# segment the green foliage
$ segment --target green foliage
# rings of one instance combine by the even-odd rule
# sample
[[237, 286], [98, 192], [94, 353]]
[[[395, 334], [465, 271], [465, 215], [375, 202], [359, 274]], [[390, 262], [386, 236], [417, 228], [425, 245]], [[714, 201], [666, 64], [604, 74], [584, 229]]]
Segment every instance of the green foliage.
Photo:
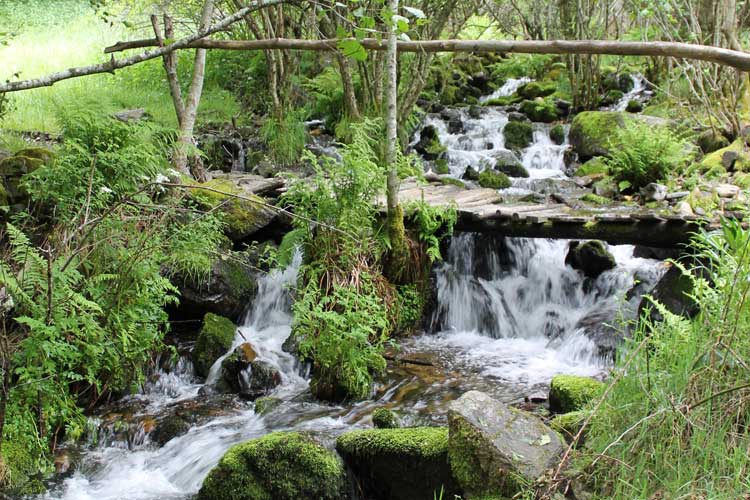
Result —
[[440, 247], [440, 243], [445, 236], [450, 236], [458, 219], [457, 205], [433, 206], [423, 201], [415, 201], [410, 203], [406, 207], [406, 215], [415, 227], [418, 240], [423, 243], [430, 262], [441, 260]]
[[298, 161], [304, 150], [307, 138], [307, 134], [303, 120], [305, 115], [305, 110], [287, 111], [282, 118], [268, 116], [261, 129], [261, 135], [268, 146], [270, 150], [271, 159], [275, 162], [281, 165], [291, 165]]
[[666, 127], [655, 127], [642, 122], [630, 122], [618, 130], [616, 140], [620, 147], [612, 147], [607, 163], [608, 169], [617, 182], [621, 189], [630, 188], [636, 190], [650, 183], [659, 181], [683, 168], [692, 156], [695, 148], [683, 137]]
[[725, 221], [720, 231], [698, 234], [692, 242], [692, 250], [700, 261], [697, 277], [692, 272], [688, 275], [693, 282], [693, 296], [702, 309], [692, 321], [676, 316], [657, 303], [653, 305], [665, 319], [657, 323], [648, 322], [648, 313], [641, 317], [638, 331], [626, 347], [616, 370], [616, 382], [593, 417], [587, 438], [587, 451], [575, 466], [590, 472], [589, 482], [603, 497], [647, 499], [658, 495], [665, 497], [741, 498], [748, 489], [747, 476], [742, 473], [750, 464], [747, 452], [748, 432], [748, 368], [745, 361], [750, 353], [750, 341], [745, 333], [750, 325], [750, 306], [746, 300], [748, 289], [750, 233], [737, 222]]
[[400, 427], [398, 419], [394, 413], [389, 408], [381, 407], [374, 410], [372, 416], [373, 424], [376, 428], [383, 429], [398, 428]]
[[343, 116], [344, 110], [344, 93], [339, 72], [333, 66], [328, 66], [320, 73], [313, 78], [308, 79], [304, 84], [304, 88], [310, 92], [313, 102], [311, 113], [311, 117], [323, 119], [330, 124], [338, 123]]
[[227, 352], [232, 346], [234, 340], [236, 328], [235, 324], [230, 320], [224, 317], [211, 313], [207, 313], [204, 318], [202, 327], [194, 348], [192, 355], [193, 362], [195, 366], [196, 373], [201, 376], [206, 377], [211, 367], [217, 359]]

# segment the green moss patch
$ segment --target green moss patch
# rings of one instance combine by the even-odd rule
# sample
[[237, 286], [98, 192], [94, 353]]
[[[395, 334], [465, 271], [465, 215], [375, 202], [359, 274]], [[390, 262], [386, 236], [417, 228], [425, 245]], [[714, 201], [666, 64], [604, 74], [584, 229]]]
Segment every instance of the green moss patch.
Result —
[[478, 182], [481, 187], [493, 189], [504, 189], [510, 187], [511, 183], [509, 179], [505, 174], [491, 170], [485, 170], [480, 173]]
[[41, 480], [42, 473], [38, 461], [24, 446], [11, 441], [4, 441], [0, 458], [0, 498], [5, 493], [22, 496], [40, 494], [47, 490]]
[[604, 388], [604, 384], [597, 380], [591, 378], [571, 375], [560, 375], [553, 377], [550, 386], [549, 399], [550, 409], [556, 412], [565, 413], [581, 410], [587, 403], [600, 395]]
[[606, 175], [608, 172], [608, 167], [606, 162], [603, 158], [599, 157], [594, 157], [587, 161], [583, 164], [576, 170], [575, 175], [579, 177], [590, 176], [601, 174]]
[[207, 313], [204, 318], [203, 326], [201, 330], [192, 353], [193, 361], [196, 373], [201, 376], [206, 377], [213, 363], [228, 351], [231, 347], [233, 343], [236, 330], [235, 324], [230, 320], [224, 317], [211, 313]]
[[535, 122], [550, 123], [556, 121], [559, 117], [557, 109], [554, 103], [547, 99], [536, 99], [534, 100], [524, 100], [520, 105], [520, 111], [526, 115], [531, 121]]
[[444, 487], [444, 498], [452, 498], [457, 491], [448, 462], [448, 428], [419, 427], [417, 428], [357, 430], [343, 434], [337, 439], [336, 448], [357, 476], [366, 493], [375, 498], [387, 498], [395, 500], [410, 500], [422, 498], [432, 498], [433, 493]]
[[197, 500], [297, 500], [301, 499], [338, 500], [342, 498], [345, 484], [345, 472], [341, 460], [332, 452], [319, 444], [306, 434], [294, 432], [277, 432], [233, 447], [226, 453], [219, 463], [208, 475], [197, 496]]
[[390, 409], [384, 408], [377, 408], [372, 415], [373, 424], [376, 428], [383, 429], [390, 429], [399, 428], [400, 426], [398, 419], [394, 413]]
[[510, 121], [504, 126], [503, 133], [505, 140], [505, 148], [512, 150], [520, 150], [529, 146], [533, 138], [533, 128], [530, 123], [522, 121]]

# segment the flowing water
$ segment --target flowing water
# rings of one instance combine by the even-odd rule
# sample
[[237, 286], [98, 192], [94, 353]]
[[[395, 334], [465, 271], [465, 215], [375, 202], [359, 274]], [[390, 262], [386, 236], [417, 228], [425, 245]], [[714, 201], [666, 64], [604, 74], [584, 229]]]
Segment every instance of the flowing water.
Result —
[[[610, 247], [618, 266], [590, 281], [564, 263], [569, 242], [459, 234], [452, 239], [446, 261], [434, 269], [436, 306], [426, 332], [402, 342], [401, 351], [391, 354], [409, 362], [394, 365], [377, 382], [370, 400], [334, 406], [312, 400], [304, 368], [281, 347], [291, 332], [291, 285], [295, 284], [301, 257], [284, 271], [275, 271], [260, 279], [258, 296], [237, 331], [234, 346], [249, 341], [261, 359], [279, 370], [283, 383], [270, 394], [283, 402], [263, 417], [255, 413], [253, 403], [210, 390], [220, 376], [221, 359], [213, 366], [205, 383], [196, 377], [187, 358], [155, 376], [138, 395], [128, 397], [92, 421], [100, 429], [73, 474], [57, 482], [43, 498], [59, 500], [133, 500], [188, 499], [197, 492], [205, 476], [231, 445], [278, 430], [304, 430], [317, 433], [324, 443], [352, 427], [369, 426], [372, 409], [385, 405], [395, 410], [406, 424], [445, 423], [447, 403], [468, 390], [479, 389], [507, 402], [520, 402], [526, 396], [545, 391], [552, 375], [566, 373], [599, 376], [610, 365], [614, 331], [602, 327], [632, 316], [642, 294], [655, 284], [664, 269], [660, 262], [633, 257], [633, 246]], [[477, 119], [460, 110], [465, 130], [460, 134], [449, 134], [446, 120], [431, 114], [425, 122], [435, 126], [448, 149], [451, 174], [459, 177], [467, 167], [486, 168], [504, 147], [503, 129], [509, 116], [500, 108], [488, 108]], [[535, 181], [565, 182], [563, 155], [568, 146], [551, 143], [548, 125], [535, 124], [534, 142], [522, 152], [521, 160], [530, 173], [530, 179], [514, 179], [514, 190], [536, 190]], [[159, 443], [153, 427], [175, 415], [189, 415], [189, 430]], [[523, 81], [508, 82], [498, 95], [511, 94]], [[117, 421], [127, 418], [126, 431], [117, 431]]]

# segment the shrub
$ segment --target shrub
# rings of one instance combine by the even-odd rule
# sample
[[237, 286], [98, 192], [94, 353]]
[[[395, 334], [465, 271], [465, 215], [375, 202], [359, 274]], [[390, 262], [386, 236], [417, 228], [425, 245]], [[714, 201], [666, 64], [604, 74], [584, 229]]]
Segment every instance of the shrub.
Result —
[[667, 127], [655, 127], [643, 122], [634, 121], [626, 123], [624, 127], [618, 130], [616, 141], [619, 147], [613, 147], [606, 162], [611, 174], [618, 183], [621, 191], [629, 189], [636, 190], [650, 183], [659, 181], [665, 178], [668, 174], [673, 173], [684, 167], [693, 154], [694, 149], [688, 141]]

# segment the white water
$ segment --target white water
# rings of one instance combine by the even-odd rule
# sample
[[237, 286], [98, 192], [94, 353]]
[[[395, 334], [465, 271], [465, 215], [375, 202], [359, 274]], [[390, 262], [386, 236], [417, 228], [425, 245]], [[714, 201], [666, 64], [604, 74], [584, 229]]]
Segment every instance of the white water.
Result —
[[634, 73], [630, 75], [634, 86], [629, 92], [625, 93], [621, 99], [612, 107], [613, 110], [618, 111], [625, 111], [629, 102], [633, 99], [642, 103], [645, 102], [652, 97], [653, 92], [648, 89], [645, 78], [640, 74]]

